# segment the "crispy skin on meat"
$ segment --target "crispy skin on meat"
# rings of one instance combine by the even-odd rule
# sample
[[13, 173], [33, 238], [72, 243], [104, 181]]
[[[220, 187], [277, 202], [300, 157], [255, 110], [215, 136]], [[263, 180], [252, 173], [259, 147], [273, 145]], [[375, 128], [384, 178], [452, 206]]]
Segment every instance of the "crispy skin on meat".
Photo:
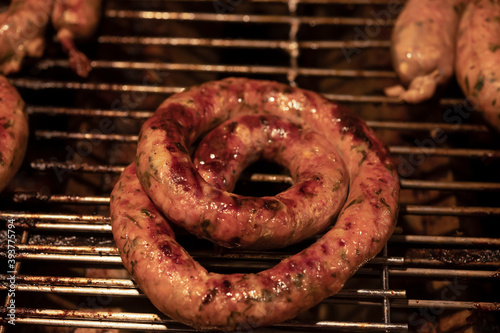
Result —
[[[279, 116], [324, 135], [332, 147], [337, 147], [348, 169], [351, 189], [347, 203], [358, 203], [368, 209], [373, 204], [366, 200], [366, 188], [380, 185], [380, 190], [387, 197], [398, 191], [398, 180], [387, 152], [381, 143], [363, 121], [346, 109], [312, 92], [293, 88], [275, 82], [230, 78], [224, 80], [210, 82], [175, 95], [167, 99], [143, 126], [139, 137], [136, 161], [137, 175], [149, 197], [171, 221], [191, 230], [211, 228], [212, 235], [219, 235], [223, 241], [231, 235], [237, 235], [243, 227], [249, 230], [258, 229], [272, 222], [271, 227], [265, 229], [268, 245], [257, 237], [253, 240], [258, 248], [280, 247], [280, 219], [288, 215], [282, 213], [287, 207], [282, 203], [262, 207], [256, 214], [253, 200], [242, 200], [236, 195], [222, 191], [204, 181], [196, 171], [188, 154], [188, 149], [198, 137], [227, 119], [243, 114], [265, 113]], [[252, 247], [252, 242], [239, 244], [231, 238], [230, 244], [224, 245]], [[385, 197], [380, 204], [384, 205], [389, 198]], [[370, 199], [379, 200], [378, 195], [372, 198], [370, 193]], [[302, 223], [305, 221], [296, 221], [292, 223]]]
[[[390, 208], [373, 197], [368, 208], [357, 202], [347, 207], [336, 225], [314, 244], [297, 254], [285, 259], [273, 268], [254, 274], [218, 274], [209, 272], [197, 262], [175, 241], [175, 237], [168, 223], [147, 196], [137, 178], [133, 163], [122, 174], [112, 193], [111, 200], [112, 228], [115, 241], [120, 251], [123, 263], [141, 289], [158, 309], [172, 318], [198, 329], [214, 329], [227, 330], [255, 328], [285, 321], [294, 317], [339, 291], [347, 280], [363, 264], [381, 250], [393, 230], [397, 204], [390, 193], [381, 194], [380, 198], [385, 197]], [[369, 186], [377, 185], [369, 181]], [[388, 183], [393, 178], [387, 178]]]
[[8, 10], [0, 15], [0, 71], [4, 74], [8, 74], [16, 72], [20, 70], [21, 64], [25, 56], [36, 57], [41, 57], [43, 53], [45, 45], [43, 34], [48, 23], [54, 0], [13, 0]]
[[[254, 328], [280, 322], [292, 318], [340, 290], [346, 281], [360, 266], [380, 252], [393, 231], [397, 218], [399, 194], [399, 181], [392, 162], [385, 148], [363, 121], [346, 109], [312, 92], [269, 81], [228, 78], [188, 89], [167, 99], [144, 125], [140, 135], [136, 164], [126, 168], [111, 195], [111, 207], [113, 235], [125, 266], [154, 305], [171, 317], [196, 328], [228, 330], [249, 327]], [[322, 238], [305, 250], [281, 262], [273, 268], [256, 274], [241, 274], [221, 275], [208, 272], [190, 257], [186, 251], [176, 243], [171, 229], [161, 213], [145, 193], [158, 192], [157, 203], [174, 210], [166, 213], [169, 220], [174, 216], [197, 224], [199, 200], [210, 200], [215, 186], [199, 191], [200, 181], [189, 173], [180, 176], [175, 167], [190, 159], [187, 149], [200, 136], [224, 121], [245, 114], [268, 114], [280, 116], [307, 129], [312, 129], [324, 135], [327, 143], [336, 148], [342, 156], [349, 173], [350, 192], [334, 226]]]
[[409, 0], [397, 18], [392, 34], [392, 58], [394, 67], [403, 84], [408, 86], [407, 90], [401, 86], [390, 87], [385, 90], [387, 95], [400, 97], [404, 101], [412, 103], [419, 103], [432, 97], [436, 90], [437, 86], [446, 84], [453, 74], [453, 69], [457, 29], [460, 16], [468, 0]]
[[0, 75], [0, 167], [0, 192], [4, 189], [19, 168], [23, 160], [27, 146], [28, 138], [28, 123], [27, 114], [25, 111], [25, 104], [14, 87], [10, 85], [6, 78]]
[[57, 0], [52, 15], [52, 23], [54, 27], [58, 32], [57, 37], [66, 52], [68, 52], [70, 65], [77, 74], [83, 77], [87, 76], [91, 69], [90, 62], [87, 57], [75, 48], [74, 40], [84, 40], [90, 38], [95, 32], [99, 23], [101, 12], [101, 4], [102, 0]]
[[488, 122], [500, 132], [500, 5], [499, 1], [482, 0], [470, 2], [467, 7], [460, 23], [458, 36], [456, 62], [456, 74], [458, 82], [467, 98], [483, 115]]
[[[287, 167], [294, 180], [294, 185], [276, 196], [256, 198], [223, 193], [227, 198], [219, 208], [215, 217], [205, 214], [204, 218], [208, 220], [220, 219], [219, 228], [214, 228], [208, 223], [187, 230], [192, 233], [227, 247], [235, 246], [256, 248], [283, 247], [313, 236], [328, 227], [344, 203], [348, 189], [348, 177], [346, 168], [336, 149], [328, 144], [325, 137], [309, 129], [303, 129], [279, 117], [266, 115], [246, 115], [228, 120], [210, 132], [198, 145], [194, 158], [194, 167], [206, 181], [224, 191], [232, 191], [241, 172], [249, 165], [261, 157]], [[258, 224], [266, 213], [269, 219], [263, 224]]]

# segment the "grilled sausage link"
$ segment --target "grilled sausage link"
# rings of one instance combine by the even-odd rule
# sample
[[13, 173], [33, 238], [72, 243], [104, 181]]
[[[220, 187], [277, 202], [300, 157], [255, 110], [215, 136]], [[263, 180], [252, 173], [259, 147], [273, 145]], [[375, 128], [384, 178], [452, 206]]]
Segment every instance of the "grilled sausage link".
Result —
[[52, 23], [54, 27], [58, 32], [57, 37], [66, 52], [68, 52], [70, 65], [77, 74], [83, 77], [87, 76], [91, 69], [90, 62], [86, 56], [77, 49], [74, 43], [75, 40], [84, 40], [90, 38], [96, 31], [101, 15], [101, 4], [102, 0], [57, 0], [52, 15]]
[[456, 75], [460, 86], [470, 103], [474, 105], [484, 116], [488, 122], [500, 131], [500, 11], [500, 5], [499, 1], [482, 0], [469, 3], [460, 22], [457, 45], [456, 66]]
[[[203, 223], [201, 231], [196, 225], [194, 229], [187, 229], [192, 233], [227, 247], [238, 246], [257, 248], [283, 247], [313, 236], [328, 226], [344, 204], [348, 185], [348, 177], [346, 168], [336, 149], [328, 144], [323, 136], [309, 129], [303, 129], [276, 116], [260, 115], [246, 115], [230, 119], [209, 133], [199, 144], [194, 157], [195, 167], [200, 175], [209, 183], [224, 191], [232, 191], [240, 174], [247, 166], [260, 158], [275, 162], [288, 168], [294, 180], [294, 186], [273, 197], [263, 197], [259, 198], [238, 196], [225, 192], [228, 206], [236, 204], [242, 213], [238, 216], [225, 217], [226, 209], [216, 210], [216, 216], [204, 214], [204, 218], [212, 221], [217, 219], [232, 225], [230, 229], [222, 227], [215, 228], [209, 223]], [[268, 219], [263, 225], [256, 224], [255, 221], [266, 215]], [[246, 211], [251, 211], [252, 215], [247, 215]]]
[[0, 75], [0, 167], [0, 192], [4, 189], [21, 165], [27, 147], [28, 139], [28, 123], [27, 114], [25, 111], [25, 104], [14, 87], [10, 85], [6, 78]]
[[[244, 197], [221, 190], [203, 180], [195, 168], [188, 153], [188, 148], [202, 135], [225, 120], [242, 114], [265, 113], [283, 117], [294, 123], [313, 130], [324, 136], [329, 145], [338, 149], [348, 169], [351, 191], [346, 202], [371, 210], [370, 200], [381, 201], [382, 206], [388, 205], [394, 213], [395, 201], [387, 197], [397, 190], [397, 178], [392, 169], [393, 165], [385, 148], [361, 120], [346, 109], [331, 102], [312, 92], [289, 87], [275, 82], [230, 78], [224, 80], [210, 82], [169, 97], [142, 127], [139, 137], [136, 159], [137, 175], [149, 197], [166, 215], [168, 219], [199, 235], [205, 235], [207, 229], [211, 230], [212, 240], [225, 246], [262, 248], [279, 247], [282, 240], [281, 226], [288, 222], [296, 226], [306, 222], [286, 220], [288, 216], [300, 216], [299, 212], [288, 214], [292, 209], [275, 197], [268, 203], [258, 207], [258, 198]], [[382, 182], [380, 189], [384, 194], [365, 193], [359, 188], [369, 187], [367, 179], [373, 179], [376, 184], [381, 179], [391, 185]], [[254, 243], [232, 236], [241, 234], [241, 229], [251, 235], [251, 230], [262, 231], [261, 238], [252, 238]]]
[[397, 18], [392, 34], [392, 43], [391, 54], [394, 67], [402, 83], [409, 86], [406, 90], [401, 86], [387, 88], [385, 92], [390, 96], [399, 96], [402, 100], [412, 103], [419, 103], [432, 97], [436, 90], [437, 86], [446, 84], [453, 74], [456, 36], [460, 16], [468, 0], [409, 0]]
[[8, 74], [19, 71], [23, 60], [25, 56], [38, 57], [42, 56], [45, 46], [43, 34], [48, 23], [54, 0], [13, 0], [8, 10], [0, 15], [0, 71], [4, 74]]

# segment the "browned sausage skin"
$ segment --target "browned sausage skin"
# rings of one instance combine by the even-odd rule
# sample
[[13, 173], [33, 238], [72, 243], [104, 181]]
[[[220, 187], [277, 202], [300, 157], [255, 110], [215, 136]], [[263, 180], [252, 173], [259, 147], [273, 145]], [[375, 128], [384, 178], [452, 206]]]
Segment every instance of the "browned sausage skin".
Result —
[[4, 189], [21, 165], [26, 149], [28, 141], [28, 123], [27, 114], [25, 111], [25, 104], [14, 87], [10, 85], [6, 78], [0, 75], [0, 167], [0, 192]]
[[[263, 206], [255, 214], [255, 205], [249, 200], [242, 200], [240, 196], [220, 190], [204, 181], [196, 170], [188, 154], [188, 148], [201, 135], [225, 120], [239, 115], [261, 113], [280, 116], [292, 122], [313, 130], [323, 135], [332, 147], [336, 147], [343, 158], [349, 172], [350, 191], [345, 208], [371, 212], [374, 206], [387, 209], [389, 215], [395, 217], [399, 185], [397, 176], [387, 152], [381, 143], [359, 118], [346, 109], [314, 93], [274, 82], [232, 78], [210, 82], [175, 95], [167, 99], [144, 125], [139, 136], [136, 160], [137, 175], [147, 194], [166, 216], [170, 220], [190, 230], [199, 230], [198, 234], [203, 234], [208, 227], [213, 234], [223, 237], [221, 245], [252, 247], [251, 243], [240, 244], [232, 236], [230, 242], [226, 242], [231, 235], [239, 234], [245, 224], [250, 231], [265, 225], [282, 210], [286, 209], [286, 204]], [[270, 246], [255, 238], [257, 248], [279, 247], [279, 243], [273, 241], [272, 229], [264, 235]], [[279, 221], [273, 223], [279, 227]]]
[[455, 52], [456, 35], [460, 16], [468, 0], [409, 0], [396, 20], [392, 35], [392, 57], [393, 65], [400, 79], [409, 88], [405, 89], [401, 86], [387, 88], [385, 92], [390, 96], [397, 96], [406, 102], [419, 103], [432, 97], [438, 86], [446, 84], [453, 74], [453, 68]]
[[[292, 318], [329, 296], [335, 294], [358, 268], [381, 250], [393, 231], [397, 217], [399, 193], [399, 181], [386, 150], [365, 123], [349, 111], [314, 93], [273, 82], [230, 78], [189, 89], [166, 100], [151, 119], [146, 122], [141, 132], [136, 165], [146, 164], [140, 172], [132, 164], [122, 174], [111, 195], [111, 209], [113, 234], [124, 264], [140, 287], [156, 307], [173, 318], [197, 328], [230, 330], [240, 327], [255, 327], [273, 324]], [[256, 274], [237, 274], [225, 275], [210, 273], [193, 260], [175, 240], [171, 229], [161, 213], [145, 193], [159, 191], [160, 187], [169, 188], [173, 196], [166, 193], [158, 197], [160, 204], [164, 200], [186, 213], [185, 220], [191, 218], [193, 206], [200, 200], [199, 184], [203, 182], [189, 160], [187, 149], [198, 137], [225, 120], [240, 114], [274, 114], [306, 128], [311, 128], [324, 135], [328, 143], [337, 148], [342, 156], [349, 172], [350, 193], [334, 227], [310, 247], [283, 261], [273, 268]], [[181, 175], [176, 168], [180, 165], [187, 168]], [[177, 194], [183, 199], [175, 202]], [[208, 194], [217, 188], [212, 185]], [[167, 180], [173, 176], [174, 182]]]
[[8, 74], [19, 71], [23, 60], [25, 56], [37, 57], [41, 57], [43, 53], [45, 45], [43, 34], [48, 23], [54, 0], [13, 0], [8, 10], [0, 15], [0, 71], [4, 74]]
[[[339, 291], [347, 280], [363, 264], [381, 250], [393, 230], [397, 206], [392, 194], [385, 196], [388, 201], [383, 203], [373, 198], [367, 211], [363, 210], [360, 203], [351, 204], [337, 221], [336, 225], [319, 240], [305, 250], [282, 261], [273, 268], [254, 274], [218, 274], [209, 272], [201, 266], [175, 241], [175, 237], [168, 223], [147, 196], [137, 178], [134, 165], [129, 165], [122, 174], [111, 195], [111, 211], [113, 235], [125, 266], [141, 289], [158, 309], [172, 318], [198, 329], [215, 329], [226, 330], [255, 328], [281, 322], [292, 318]], [[390, 183], [392, 178], [368, 181], [367, 187], [376, 192], [381, 180]]]
[[456, 66], [456, 76], [462, 90], [470, 102], [484, 115], [485, 119], [500, 132], [500, 11], [500, 1], [481, 0], [483, 1], [473, 1], [469, 3], [460, 22], [457, 45]]
[[75, 40], [84, 40], [90, 38], [95, 32], [99, 22], [101, 14], [101, 4], [102, 0], [56, 0], [52, 16], [52, 23], [54, 27], [58, 32], [57, 37], [64, 49], [69, 54], [70, 65], [77, 74], [83, 77], [87, 76], [91, 69], [90, 62], [84, 54], [78, 51], [74, 43]]
[[[203, 224], [201, 231], [197, 226], [187, 231], [227, 247], [236, 245], [240, 247], [265, 248], [283, 247], [313, 236], [327, 227], [343, 205], [347, 194], [348, 178], [346, 168], [336, 149], [328, 144], [323, 136], [309, 129], [304, 129], [278, 117], [266, 115], [246, 115], [230, 119], [209, 133], [199, 144], [194, 157], [195, 168], [207, 182], [224, 191], [231, 191], [244, 168], [261, 157], [287, 167], [294, 180], [293, 186], [274, 197], [264, 197], [258, 198], [226, 194], [237, 203], [235, 215], [223, 216], [230, 210], [225, 206], [219, 215], [230, 228], [219, 227], [214, 229]], [[264, 224], [255, 223], [262, 217], [268, 218]], [[203, 216], [212, 220], [218, 217], [207, 215]], [[245, 213], [251, 211], [250, 215]]]

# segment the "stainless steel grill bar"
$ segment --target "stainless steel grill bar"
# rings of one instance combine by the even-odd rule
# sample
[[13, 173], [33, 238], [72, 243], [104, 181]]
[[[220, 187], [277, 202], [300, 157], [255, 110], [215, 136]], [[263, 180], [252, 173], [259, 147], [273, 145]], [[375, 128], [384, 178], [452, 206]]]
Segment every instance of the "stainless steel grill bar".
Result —
[[496, 246], [500, 246], [500, 239], [496, 238], [472, 237], [464, 237], [442, 236], [435, 236], [413, 235], [394, 235], [390, 237], [392, 242], [408, 243], [427, 244], [455, 245], [466, 246], [489, 246], [487, 247]]
[[[171, 94], [183, 91], [186, 87], [169, 87], [145, 85], [116, 84], [100, 83], [87, 83], [83, 84], [79, 82], [45, 81], [22, 78], [10, 78], [10, 83], [19, 88], [26, 88], [35, 90], [44, 89], [59, 89], [78, 90], [101, 91], [130, 92], [142, 92], [162, 94]], [[324, 97], [340, 102], [373, 103], [398, 104], [402, 104], [401, 100], [395, 97], [389, 97], [382, 95], [355, 95], [339, 94], [323, 93]], [[464, 104], [464, 99], [441, 99], [439, 102], [440, 105], [449, 106], [459, 106]], [[472, 110], [471, 113], [478, 111]]]
[[[487, 127], [482, 125], [476, 125], [460, 124], [460, 125], [444, 123], [417, 122], [389, 121], [369, 121], [366, 123], [371, 127], [377, 129], [387, 129], [399, 131], [403, 130], [420, 131], [431, 131], [436, 129], [440, 129], [447, 132], [459, 132], [484, 133], [488, 132]], [[151, 117], [154, 113], [152, 110], [134, 111], [108, 110], [85, 109], [38, 106], [31, 105], [27, 107], [27, 113], [32, 114], [61, 115], [76, 115], [93, 117], [97, 116], [104, 117], [121, 118], [144, 119]]]
[[400, 214], [417, 215], [427, 215], [450, 216], [483, 216], [500, 215], [500, 208], [494, 207], [457, 207], [459, 206], [451, 207], [428, 206], [412, 205], [400, 205]]
[[[185, 71], [208, 72], [239, 73], [279, 74], [287, 74], [292, 71], [298, 75], [311, 76], [345, 77], [366, 78], [395, 78], [395, 73], [391, 71], [348, 70], [328, 69], [302, 68], [295, 68], [274, 66], [240, 65], [220, 65], [198, 64], [166, 63], [118, 61], [112, 61], [94, 60], [91, 64], [94, 69], [100, 68], [109, 69], [124, 69], [145, 70], [168, 71]], [[43, 60], [37, 65], [40, 69], [45, 70], [54, 67], [61, 67], [70, 68], [69, 61], [65, 60]], [[108, 90], [102, 88], [98, 90]], [[292, 48], [290, 51], [296, 50]]]
[[128, 92], [143, 92], [148, 93], [171, 94], [177, 93], [183, 91], [185, 88], [177, 87], [172, 87], [148, 85], [113, 84], [107, 83], [83, 83], [79, 82], [45, 81], [39, 80], [18, 78], [14, 79], [10, 78], [9, 81], [15, 86], [19, 88], [26, 88], [35, 90], [46, 89], [82, 90], [91, 91], [105, 91]]
[[[30, 253], [55, 253], [61, 255], [85, 255], [116, 256], [120, 254], [116, 247], [90, 246], [66, 246], [46, 245], [20, 244], [15, 247], [21, 253], [25, 252]], [[232, 252], [228, 252], [223, 255], [216, 253], [209, 253], [202, 251], [189, 251], [194, 258], [201, 258], [206, 257], [230, 260], [268, 260], [272, 261], [281, 260], [292, 254], [290, 253], [260, 252], [250, 252], [244, 251]], [[436, 259], [406, 257], [376, 257], [369, 261], [369, 264], [406, 265], [445, 266], [449, 263]], [[491, 261], [486, 261], [483, 259], [479, 261], [473, 261], [469, 260], [460, 263], [460, 267], [477, 266], [487, 266], [498, 267], [500, 263], [498, 259], [491, 259]], [[459, 238], [459, 242], [453, 241], [449, 242], [445, 239], [442, 245], [486, 246], [484, 244], [489, 244], [492, 239], [488, 239], [484, 242], [478, 243], [468, 238], [463, 239]], [[428, 236], [423, 238], [416, 244], [434, 244], [438, 243], [439, 236]], [[394, 235], [389, 242], [399, 242], [398, 237]], [[469, 256], [477, 253], [473, 250], [469, 250]], [[481, 258], [481, 253], [478, 252], [477, 258]], [[461, 242], [464, 240], [469, 242]]]
[[[417, 189], [440, 190], [464, 190], [487, 191], [496, 191], [500, 190], [500, 183], [473, 182], [447, 181], [432, 181], [420, 180], [400, 179], [402, 189]], [[124, 170], [125, 166], [91, 165], [83, 163], [60, 162], [50, 161], [38, 160], [30, 163], [32, 168], [43, 171], [52, 169], [61, 170], [77, 171], [99, 173], [120, 173]], [[249, 181], [260, 182], [285, 183], [294, 184], [291, 177], [284, 175], [252, 174]]]
[[390, 26], [394, 25], [394, 20], [376, 20], [372, 18], [333, 17], [313, 17], [301, 16], [295, 17], [275, 15], [253, 15], [231, 14], [202, 13], [176, 12], [144, 11], [121, 10], [110, 9], [104, 12], [107, 18], [155, 20], [197, 21], [220, 22], [251, 23], [285, 24], [289, 24], [296, 19], [299, 24], [318, 25], [361, 25]]
[[[91, 263], [112, 264], [121, 263], [121, 260], [118, 254], [102, 255], [73, 254], [45, 253], [42, 254], [38, 253], [24, 253], [22, 252], [18, 254], [18, 259], [27, 260], [54, 261], [67, 261]], [[390, 257], [386, 258], [382, 257], [377, 257], [369, 261], [368, 264], [373, 264], [377, 265], [385, 263], [393, 265], [400, 265], [404, 262], [403, 258], [397, 257]], [[206, 259], [216, 259], [220, 260], [221, 258], [216, 256], [212, 256]], [[239, 260], [252, 260], [248, 257], [240, 257]], [[194, 259], [204, 259], [199, 256], [193, 255]], [[275, 255], [274, 260], [281, 257], [280, 255]], [[268, 265], [267, 263], [263, 265]], [[2, 257], [1, 253], [0, 257]]]
[[80, 222], [83, 223], [87, 222], [100, 223], [109, 223], [111, 217], [100, 215], [85, 215], [63, 214], [55, 214], [33, 213], [6, 212], [0, 212], [0, 219], [6, 220], [9, 219], [13, 219], [18, 221], [29, 220], [36, 221], [40, 220], [61, 221], [70, 221], [74, 223]]
[[476, 302], [456, 301], [434, 300], [425, 300], [409, 299], [407, 300], [394, 300], [393, 306], [413, 308], [431, 308], [454, 309], [463, 309], [472, 310], [479, 309], [483, 311], [500, 311], [500, 303], [486, 302]]
[[[67, 294], [90, 295], [123, 296], [133, 297], [138, 296], [145, 297], [145, 295], [135, 286], [131, 280], [123, 280], [126, 281], [130, 281], [131, 285], [126, 288], [120, 288], [112, 283], [113, 282], [107, 283], [102, 287], [98, 286], [84, 286], [79, 284], [77, 280], [68, 280], [69, 278], [65, 279], [70, 283], [67, 285], [43, 285], [25, 284], [21, 283], [16, 286], [16, 290], [22, 292], [62, 293]], [[406, 294], [404, 290], [389, 290], [367, 289], [347, 289], [341, 291], [332, 297], [354, 297], [373, 298], [388, 297], [395, 298], [397, 297], [404, 298]], [[8, 289], [6, 285], [0, 284], [0, 290]], [[85, 285], [91, 284], [91, 282], [84, 282]], [[58, 277], [54, 277], [55, 279], [59, 279]], [[93, 279], [88, 279], [86, 280], [90, 281]]]
[[285, 40], [259, 40], [237, 39], [220, 39], [198, 38], [166, 37], [150, 37], [120, 36], [100, 36], [97, 41], [102, 44], [142, 45], [171, 46], [197, 46], [210, 47], [233, 48], [252, 48], [275, 49], [280, 49], [287, 50], [296, 45], [298, 48], [311, 49], [327, 49], [350, 48], [390, 48], [391, 42], [387, 40], [345, 41], [297, 41], [296, 44], [291, 44], [292, 42]]
[[[400, 214], [419, 215], [432, 215], [455, 216], [477, 216], [500, 215], [500, 208], [496, 207], [471, 207], [449, 206], [421, 206], [400, 204]], [[89, 197], [65, 195], [48, 195], [26, 194], [16, 194], [13, 199], [17, 202], [21, 202], [35, 200], [51, 203], [83, 204], [94, 204], [105, 205], [109, 204], [109, 197]]]
[[138, 138], [138, 135], [130, 135], [108, 134], [86, 133], [72, 133], [55, 131], [36, 130], [35, 135], [40, 139], [60, 139], [85, 140], [108, 141], [131, 142], [136, 142]]
[[138, 119], [146, 119], [152, 116], [153, 114], [152, 110], [134, 111], [108, 110], [92, 109], [71, 108], [61, 107], [53, 107], [29, 105], [26, 108], [28, 114], [44, 114], [53, 116], [60, 115], [80, 116], [99, 117], [127, 118]]
[[[89, 328], [112, 329], [125, 329], [145, 331], [160, 331], [183, 332], [195, 332], [195, 330], [190, 328], [184, 328], [180, 329], [174, 328], [169, 328], [165, 325], [161, 324], [149, 324], [135, 323], [132, 318], [127, 322], [99, 321], [91, 320], [78, 320], [34, 318], [18, 318], [15, 323], [24, 324], [30, 324], [48, 326], [86, 327]], [[282, 324], [271, 326], [277, 328], [282, 327], [284, 328], [291, 327], [302, 330], [308, 331], [312, 330], [317, 331], [324, 331], [324, 329], [355, 329], [365, 331], [378, 331], [382, 330], [401, 331], [405, 331], [409, 328], [407, 324], [390, 324], [368, 323], [342, 322], [330, 322], [324, 321], [313, 324]]]
[[[448, 278], [462, 277], [465, 278], [490, 279], [500, 279], [500, 275], [497, 271], [479, 270], [447, 269], [439, 268], [413, 268], [404, 267], [400, 268], [389, 268], [389, 274], [396, 276], [419, 277]], [[110, 256], [86, 255], [63, 255], [57, 254], [19, 253], [18, 260], [58, 261], [67, 261], [85, 263], [114, 264], [121, 265], [121, 261], [120, 257], [116, 255]], [[244, 261], [241, 268], [247, 268], [252, 267], [256, 269], [266, 269], [271, 267], [273, 263], [255, 262]], [[238, 262], [227, 263], [219, 261], [215, 262], [211, 261], [210, 265], [214, 267], [225, 268], [235, 268], [239, 266]], [[359, 269], [358, 274], [365, 275], [380, 274], [380, 271], [366, 268]]]
[[409, 276], [431, 278], [473, 278], [496, 279], [500, 279], [500, 273], [493, 271], [468, 270], [450, 269], [441, 269], [419, 268], [403, 268], [399, 269], [390, 269], [389, 271], [391, 275], [398, 276]]
[[[12, 273], [8, 273], [14, 275], [17, 279], [17, 277], [20, 272], [22, 266], [21, 262], [16, 260], [16, 262], [12, 271]], [[27, 243], [28, 241], [29, 235], [28, 231], [24, 230], [23, 230], [21, 235], [20, 244], [22, 245]], [[10, 293], [7, 293], [5, 297], [4, 306], [5, 307], [9, 306], [12, 298], [13, 298]], [[5, 331], [5, 326], [1, 325], [3, 326], [0, 326], [0, 333], [4, 333]], [[6, 284], [5, 289], [9, 288]], [[5, 251], [6, 257], [7, 255], [7, 251]]]
[[[500, 150], [482, 149], [443, 148], [438, 147], [432, 148], [405, 146], [389, 146], [389, 150], [392, 154], [436, 156], [449, 157], [485, 158], [500, 158]], [[39, 139], [73, 139], [77, 140], [81, 139], [94, 140], [110, 141], [133, 142], [137, 141], [138, 135], [99, 134], [95, 133], [76, 133], [72, 132], [50, 131], [39, 130], [34, 133]]]
[[51, 170], [59, 170], [76, 171], [96, 173], [120, 173], [124, 170], [125, 166], [99, 165], [90, 164], [84, 163], [60, 162], [54, 161], [37, 160], [32, 162], [31, 163], [31, 168], [42, 171]]

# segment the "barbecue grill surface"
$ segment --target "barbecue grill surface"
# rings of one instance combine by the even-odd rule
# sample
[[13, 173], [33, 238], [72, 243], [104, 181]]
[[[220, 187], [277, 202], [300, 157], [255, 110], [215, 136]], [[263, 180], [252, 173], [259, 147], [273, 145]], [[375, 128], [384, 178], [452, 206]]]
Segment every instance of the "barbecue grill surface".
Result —
[[[420, 105], [406, 105], [383, 95], [383, 88], [398, 83], [390, 62], [390, 31], [402, 3], [386, 0], [210, 0], [156, 1], [106, 0], [102, 22], [95, 39], [79, 46], [92, 60], [93, 70], [85, 81], [73, 74], [59, 45], [50, 39], [43, 59], [28, 59], [22, 71], [9, 77], [27, 102], [30, 116], [31, 138], [23, 168], [0, 197], [2, 252], [0, 294], [3, 298], [1, 332], [66, 332], [84, 328], [184, 332], [193, 330], [172, 320], [157, 311], [125, 272], [112, 238], [109, 220], [109, 194], [120, 172], [133, 159], [138, 130], [163, 99], [191, 85], [231, 76], [276, 80], [321, 93], [344, 104], [364, 118], [388, 146], [398, 165], [402, 185], [400, 217], [396, 231], [383, 252], [358, 271], [340, 293], [293, 320], [267, 328], [243, 327], [240, 331], [396, 331], [451, 332], [459, 329], [479, 332], [498, 331], [500, 246], [499, 232], [500, 152], [498, 137], [464, 101], [457, 85], [453, 83], [440, 92], [440, 97]], [[177, 229], [179, 242], [208, 269], [219, 272], [254, 272], [271, 267], [281, 259], [306, 247], [312, 240], [277, 251], [237, 251], [221, 249]], [[246, 170], [235, 191], [246, 195], [272, 195], [290, 186], [291, 180], [284, 168], [259, 162]], [[15, 225], [16, 297], [8, 297], [7, 235], [8, 225]], [[8, 324], [7, 306], [14, 298], [16, 307], [16, 326]]]

